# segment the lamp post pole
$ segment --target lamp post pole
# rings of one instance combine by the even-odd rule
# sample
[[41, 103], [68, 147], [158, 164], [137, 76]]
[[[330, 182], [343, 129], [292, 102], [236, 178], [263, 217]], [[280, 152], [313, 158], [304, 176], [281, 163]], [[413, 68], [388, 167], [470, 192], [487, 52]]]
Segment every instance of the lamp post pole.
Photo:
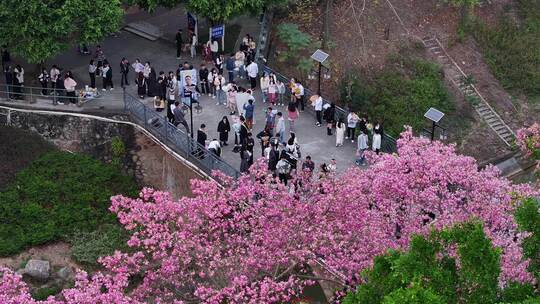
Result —
[[318, 86], [317, 95], [321, 96], [321, 78], [322, 64], [323, 63], [319, 62], [318, 67]]

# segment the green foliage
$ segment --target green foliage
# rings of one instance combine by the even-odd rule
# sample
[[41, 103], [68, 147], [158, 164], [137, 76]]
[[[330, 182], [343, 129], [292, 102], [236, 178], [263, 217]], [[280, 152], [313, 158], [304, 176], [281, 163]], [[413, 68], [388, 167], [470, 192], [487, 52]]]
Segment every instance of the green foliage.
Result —
[[540, 1], [536, 0], [519, 0], [518, 5], [519, 10], [523, 18], [523, 23], [520, 27], [509, 17], [503, 17], [497, 26], [492, 28], [479, 22], [474, 22], [471, 27], [471, 32], [482, 48], [486, 61], [492, 72], [499, 80], [505, 88], [513, 91], [522, 92], [530, 96], [536, 96], [540, 95], [540, 43]]
[[0, 193], [0, 251], [0, 256], [10, 255], [18, 252], [29, 246], [44, 244], [49, 241], [55, 240], [79, 230], [88, 231], [94, 230], [103, 223], [115, 223], [116, 219], [108, 210], [111, 196], [121, 193], [132, 196], [136, 195], [137, 187], [132, 179], [123, 175], [116, 167], [104, 164], [89, 157], [78, 154], [72, 154], [65, 152], [50, 152], [35, 160], [29, 167], [18, 173], [15, 182]]
[[[427, 238], [416, 236], [412, 238], [409, 250], [405, 252], [391, 251], [385, 255], [375, 258], [373, 269], [363, 274], [365, 283], [359, 286], [355, 292], [348, 295], [343, 303], [347, 304], [362, 303], [496, 303], [498, 295], [498, 277], [500, 273], [499, 250], [492, 247], [491, 242], [484, 234], [482, 225], [478, 223], [466, 223], [455, 227], [451, 229], [434, 232]], [[456, 267], [456, 260], [450, 254], [449, 248], [456, 245], [461, 267]]]
[[370, 79], [363, 77], [366, 73], [356, 72], [349, 74], [342, 82], [346, 85], [341, 86], [341, 99], [352, 109], [366, 114], [373, 120], [382, 120], [386, 132], [393, 136], [397, 136], [403, 129], [403, 125], [410, 125], [416, 130], [421, 130], [425, 125], [424, 114], [430, 107], [434, 107], [448, 114], [454, 110], [454, 106], [450, 100], [442, 78], [441, 68], [437, 65], [419, 58], [399, 55], [391, 58], [387, 69]]
[[511, 283], [503, 289], [501, 294], [500, 301], [502, 303], [515, 303], [526, 300], [531, 297], [534, 293], [534, 287], [530, 284], [522, 284], [515, 282]]
[[80, 0], [47, 1], [37, 0], [2, 0], [0, 4], [0, 41], [14, 54], [22, 57], [31, 63], [40, 63], [77, 43], [94, 43], [103, 39], [107, 34], [117, 31], [122, 20], [123, 12], [119, 0], [96, 0], [92, 1]]
[[125, 145], [121, 138], [117, 136], [116, 136], [112, 138], [111, 142], [112, 160], [112, 164], [118, 166], [121, 164], [121, 161], [125, 154]]
[[529, 271], [540, 281], [540, 213], [539, 211], [540, 205], [539, 201], [531, 198], [523, 201], [516, 211], [515, 218], [520, 230], [528, 232], [531, 234], [523, 242], [523, 252], [524, 256], [530, 259]]
[[59, 294], [62, 289], [62, 287], [58, 285], [54, 284], [55, 285], [40, 288], [32, 292], [32, 298], [35, 300], [42, 301], [46, 300], [49, 296]]
[[286, 45], [286, 49], [280, 53], [278, 60], [284, 62], [288, 62], [296, 66], [301, 75], [308, 75], [314, 66], [314, 62], [310, 57], [314, 50], [320, 47], [320, 41], [314, 40], [312, 36], [300, 30], [298, 25], [290, 23], [284, 23], [277, 26], [277, 35], [280, 41], [281, 41]]
[[128, 235], [121, 225], [114, 224], [104, 224], [97, 230], [89, 232], [87, 231], [79, 231], [69, 237], [69, 240], [72, 245], [72, 255], [76, 261], [82, 264], [93, 266], [97, 266], [98, 265], [97, 261], [99, 257], [113, 254], [115, 250], [119, 250], [126, 251], [127, 247], [126, 243], [128, 239]]

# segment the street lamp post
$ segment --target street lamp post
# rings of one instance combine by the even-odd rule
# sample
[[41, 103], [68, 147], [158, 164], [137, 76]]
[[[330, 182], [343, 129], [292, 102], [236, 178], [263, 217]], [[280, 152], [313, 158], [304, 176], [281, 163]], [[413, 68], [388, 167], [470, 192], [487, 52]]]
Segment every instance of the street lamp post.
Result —
[[311, 58], [317, 62], [318, 62], [318, 88], [317, 93], [320, 97], [321, 95], [321, 76], [323, 64], [327, 59], [329, 55], [323, 51], [319, 49], [317, 49], [311, 56]]
[[436, 127], [443, 129], [443, 128], [438, 125], [438, 122], [443, 118], [445, 114], [442, 112], [432, 107], [423, 115], [432, 122], [431, 132], [426, 130], [430, 134], [431, 138], [431, 141], [433, 141], [435, 136], [435, 131]]

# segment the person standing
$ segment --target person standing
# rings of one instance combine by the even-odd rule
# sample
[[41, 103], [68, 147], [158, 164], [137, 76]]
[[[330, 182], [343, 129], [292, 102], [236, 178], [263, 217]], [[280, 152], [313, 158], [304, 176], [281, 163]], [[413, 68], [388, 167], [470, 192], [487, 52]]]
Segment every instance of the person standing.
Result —
[[302, 171], [307, 172], [311, 175], [313, 172], [315, 168], [315, 165], [311, 158], [311, 156], [307, 155], [303, 163], [302, 164]]
[[355, 112], [352, 111], [348, 113], [347, 120], [347, 132], [346, 139], [348, 139], [350, 138], [352, 143], [354, 143], [355, 133], [358, 121], [360, 120], [358, 116]]
[[277, 97], [277, 87], [276, 83], [275, 78], [270, 77], [268, 87], [268, 100], [273, 107], [276, 103]]
[[245, 112], [246, 125], [249, 127], [247, 128], [251, 130], [253, 126], [254, 108], [253, 99], [249, 99], [248, 102], [249, 103], [244, 104], [243, 108]]
[[181, 59], [181, 55], [183, 44], [182, 33], [182, 29], [179, 29], [176, 34], [175, 38], [176, 46], [176, 57], [177, 59]]
[[94, 89], [96, 88], [96, 75], [97, 65], [96, 65], [94, 60], [92, 58], [89, 63], [88, 70], [89, 75], [90, 79], [90, 87]]
[[261, 156], [264, 157], [266, 156], [265, 152], [270, 145], [270, 141], [271, 133], [268, 128], [264, 127], [263, 131], [260, 132], [255, 136], [259, 139], [261, 148]]
[[215, 62], [215, 66], [218, 71], [219, 74], [223, 74], [224, 70], [223, 68], [224, 62], [223, 54], [222, 56], [221, 54], [217, 56]]
[[240, 164], [240, 172], [242, 173], [246, 173], [249, 171], [250, 165], [250, 160], [251, 156], [249, 151], [245, 150], [240, 150], [241, 163]]
[[[207, 79], [211, 90], [209, 97], [210, 95], [212, 98], [216, 98], [217, 97], [217, 93], [216, 88], [215, 81], [218, 75], [217, 70], [218, 69], [213, 68], [209, 74]], [[218, 103], [219, 105], [219, 100]]]
[[76, 95], [75, 90], [77, 84], [73, 78], [71, 71], [67, 71], [65, 74], [64, 83], [64, 87], [66, 92], [66, 96], [68, 99], [72, 104], [76, 104], [77, 103], [77, 99]]
[[193, 33], [191, 34], [190, 45], [190, 52], [191, 58], [194, 58], [196, 55], [196, 48], [198, 41], [198, 39], [195, 33]]
[[277, 145], [271, 144], [271, 146], [270, 150], [268, 154], [268, 170], [272, 172], [274, 175], [276, 172], [276, 167], [279, 160], [279, 153]]
[[253, 60], [246, 68], [248, 76], [250, 79], [250, 85], [252, 90], [256, 88], [258, 71], [258, 67], [256, 63]]
[[144, 67], [146, 67], [140, 62], [139, 58], [136, 58], [134, 63], [131, 65], [134, 71], [135, 75], [135, 80], [136, 82], [139, 76], [139, 73], [144, 71]]
[[149, 66], [150, 71], [147, 80], [147, 94], [149, 97], [153, 97], [157, 95], [158, 95], [158, 90], [157, 77], [155, 69], [153, 67]]
[[373, 128], [373, 137], [372, 150], [376, 152], [376, 154], [379, 154], [380, 152], [382, 139], [383, 129], [380, 123], [379, 122], [375, 122], [375, 124]]
[[106, 91], [109, 86], [111, 91], [115, 89], [114, 88], [112, 80], [112, 69], [107, 61], [105, 61], [102, 70], [103, 83], [103, 87], [102, 91]]
[[249, 129], [247, 125], [246, 126], [245, 118], [242, 116], [241, 115], [239, 119], [240, 121], [240, 130], [239, 134], [240, 140], [240, 145], [243, 145], [245, 141], [247, 138], [247, 134], [249, 133]]
[[[136, 80], [137, 88], [137, 92], [139, 96], [139, 98], [144, 99], [146, 92], [146, 79], [144, 76], [142, 71], [138, 73], [138, 76]], [[172, 120], [173, 119], [169, 120], [172, 121]], [[172, 112], [171, 115], [172, 117]]]
[[207, 134], [206, 131], [206, 126], [204, 123], [200, 125], [200, 127], [197, 132], [197, 141], [202, 147], [206, 147]]
[[295, 128], [295, 124], [296, 118], [297, 120], [299, 116], [299, 112], [297, 106], [297, 104], [298, 103], [290, 101], [288, 107], [288, 118], [290, 126], [290, 131], [293, 132], [294, 132]]
[[[57, 81], [60, 74], [60, 72], [57, 66], [55, 65], [53, 65], [49, 73], [51, 82], [51, 87], [53, 91], [52, 93], [55, 95], [57, 94], [56, 90], [58, 89]], [[94, 82], [94, 87], [92, 88], [95, 88], [95, 84]], [[97, 70], [97, 67], [96, 68]], [[94, 71], [95, 73], [95, 70]]]
[[332, 131], [333, 125], [335, 121], [335, 106], [332, 102], [330, 105], [326, 104], [328, 105], [324, 112], [324, 118], [327, 124], [327, 135], [330, 136], [332, 135]]
[[245, 74], [245, 55], [243, 51], [239, 50], [235, 55], [235, 67], [238, 72], [238, 75], [240, 79], [244, 78]]
[[268, 98], [268, 89], [270, 81], [270, 78], [266, 72], [265, 72], [261, 78], [260, 79], [260, 87], [262, 94], [262, 99], [263, 103], [267, 102]]
[[[97, 67], [98, 71], [100, 71], [106, 60], [105, 54], [100, 45], [97, 45], [94, 58], [97, 62]], [[100, 73], [98, 76], [102, 76]]]
[[182, 124], [185, 128], [187, 133], [189, 134], [190, 132], [190, 130], [186, 120], [185, 119], [184, 114], [179, 102], [177, 100], [174, 105], [175, 105], [173, 112], [174, 118], [174, 123], [173, 123], [177, 128], [179, 124]]
[[276, 169], [278, 173], [278, 177], [281, 183], [282, 182], [286, 187], [287, 185], [287, 181], [291, 170], [291, 166], [287, 158], [285, 153], [282, 153], [278, 162], [276, 166]]
[[157, 97], [161, 100], [166, 100], [167, 88], [167, 80], [164, 71], [160, 71], [157, 80], [158, 88]]
[[208, 94], [209, 97], [210, 95], [210, 90], [208, 80], [209, 72], [204, 63], [203, 62], [200, 66], [199, 72], [200, 88], [201, 94]]
[[316, 121], [316, 126], [319, 127], [322, 125], [322, 116], [323, 104], [323, 100], [321, 96], [315, 95], [316, 98], [314, 102], [314, 108], [316, 115], [317, 123]]
[[358, 165], [364, 165], [365, 163], [365, 152], [368, 148], [368, 137], [366, 133], [364, 133], [361, 129], [358, 139], [357, 159], [355, 163]]
[[305, 108], [305, 91], [303, 86], [300, 81], [297, 81], [296, 86], [296, 92], [295, 96], [297, 103], [297, 108], [298, 108], [303, 112]]
[[48, 95], [47, 86], [48, 88], [48, 83], [50, 79], [49, 75], [46, 69], [44, 68], [43, 67], [42, 71], [38, 77], [40, 83], [42, 87], [42, 95]]
[[266, 112], [265, 121], [265, 128], [270, 134], [270, 136], [272, 136], [275, 122], [275, 115], [274, 111], [272, 107], [268, 107]]
[[278, 112], [277, 115], [276, 130], [275, 130], [277, 138], [278, 136], [279, 138], [279, 142], [284, 145], [285, 145], [285, 141], [284, 137], [285, 133], [285, 121], [281, 112]]
[[167, 95], [166, 97], [168, 102], [168, 106], [174, 104], [176, 98], [178, 85], [178, 81], [174, 73], [175, 72], [169, 71], [169, 74], [167, 78]]
[[242, 150], [247, 150], [249, 153], [249, 157], [248, 164], [249, 168], [253, 163], [254, 161], [253, 154], [254, 150], [255, 142], [252, 136], [252, 132], [248, 132], [246, 137], [243, 142], [242, 146]]
[[14, 70], [14, 85], [15, 99], [23, 99], [22, 92], [22, 88], [24, 85], [24, 68], [17, 64]]
[[278, 98], [278, 102], [277, 100], [278, 105], [283, 106], [284, 104], [284, 97], [286, 92], [286, 88], [285, 84], [281, 81], [278, 80], [276, 84], [277, 88]]
[[219, 46], [218, 42], [216, 39], [212, 39], [211, 43], [210, 41], [208, 42], [210, 46], [211, 56], [212, 54], [212, 59], [214, 62], [215, 64], [217, 57], [218, 59]]
[[218, 130], [219, 136], [219, 140], [222, 146], [227, 146], [228, 144], [228, 135], [231, 130], [231, 127], [228, 119], [227, 116], [223, 116], [222, 120], [218, 123], [217, 132]]
[[218, 99], [216, 105], [225, 105], [226, 107], [226, 93], [223, 89], [226, 83], [225, 79], [221, 73], [219, 73], [214, 79], [215, 93], [216, 91], [217, 99]]
[[230, 111], [230, 115], [234, 115], [237, 107], [236, 100], [237, 91], [237, 87], [234, 83], [230, 83], [230, 84], [228, 87], [227, 95], [227, 99], [228, 107]]
[[129, 62], [126, 58], [122, 58], [121, 63], [120, 61], [121, 80], [121, 87], [129, 86], [128, 76], [129, 68]]
[[226, 64], [225, 64], [228, 74], [229, 82], [233, 82], [234, 80], [234, 72], [236, 68], [235, 61], [235, 54], [233, 53], [232, 52], [228, 58], [227, 57]]
[[336, 124], [336, 147], [339, 147], [343, 145], [344, 138], [346, 127], [344, 123], [342, 118], [340, 118]]
[[4, 72], [6, 84], [7, 89], [6, 90], [8, 93], [8, 99], [11, 100], [14, 98], [13, 94], [13, 84], [14, 82], [13, 77], [14, 79], [13, 74], [12, 68], [9, 64], [4, 67]]
[[9, 51], [4, 47], [3, 51], [2, 49], [1, 59], [2, 63], [2, 67], [3, 71], [6, 71], [8, 66], [8, 64], [11, 60], [11, 57]]

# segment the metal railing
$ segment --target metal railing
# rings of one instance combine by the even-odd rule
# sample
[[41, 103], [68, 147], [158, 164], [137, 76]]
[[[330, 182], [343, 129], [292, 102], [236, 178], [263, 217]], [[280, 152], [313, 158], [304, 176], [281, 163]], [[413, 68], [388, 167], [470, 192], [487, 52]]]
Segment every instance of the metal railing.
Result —
[[124, 107], [134, 121], [140, 125], [167, 145], [177, 153], [183, 156], [205, 172], [211, 174], [213, 170], [218, 170], [231, 177], [238, 178], [241, 173], [217, 155], [209, 151], [203, 146], [189, 136], [189, 134], [178, 128], [168, 121], [161, 113], [157, 112], [152, 108], [142, 103], [137, 97], [124, 91]]
[[59, 104], [66, 104], [70, 103], [79, 105], [80, 106], [89, 101], [96, 100], [111, 100], [110, 96], [105, 97], [99, 90], [96, 90], [96, 96], [92, 98], [79, 96], [80, 89], [75, 90], [75, 97], [71, 96], [67, 96], [67, 93], [65, 89], [49, 87], [45, 88], [40, 87], [24, 86], [4, 84], [0, 86], [0, 99], [9, 100], [15, 102], [26, 103], [49, 102], [54, 105]]
[[[396, 139], [385, 133], [382, 137], [381, 144], [381, 151], [385, 153], [397, 153], [397, 144]], [[289, 99], [292, 93], [287, 85], [289, 83], [290, 79], [276, 71], [267, 66], [259, 61], [259, 65], [262, 71], [268, 73], [272, 72], [276, 77], [279, 81], [283, 82], [286, 86], [286, 90], [285, 95]], [[336, 105], [336, 109], [335, 116], [336, 120], [340, 118], [346, 119], [349, 111]], [[316, 93], [304, 87], [304, 97], [307, 103], [309, 99], [312, 95], [316, 95]], [[304, 109], [309, 112], [315, 117], [315, 111], [311, 106], [307, 105]], [[332, 102], [323, 98], [323, 103], [326, 104], [326, 103], [330, 104]]]

